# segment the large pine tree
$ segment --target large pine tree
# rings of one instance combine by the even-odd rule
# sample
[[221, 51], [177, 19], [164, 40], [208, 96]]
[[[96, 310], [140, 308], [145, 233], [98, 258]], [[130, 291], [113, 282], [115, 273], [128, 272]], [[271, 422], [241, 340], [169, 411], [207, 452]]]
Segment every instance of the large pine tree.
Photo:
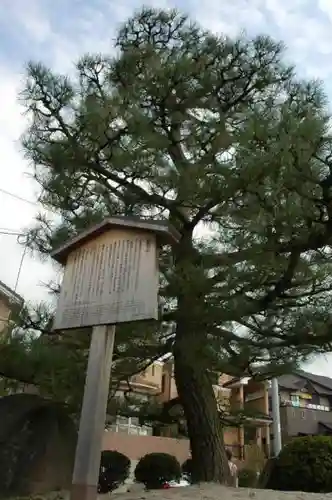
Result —
[[227, 372], [236, 375], [251, 374], [259, 361], [267, 362], [273, 374], [288, 363], [330, 347], [330, 274], [332, 150], [325, 96], [317, 83], [297, 81], [292, 68], [283, 63], [283, 46], [267, 37], [230, 39], [207, 32], [177, 13], [145, 9], [126, 22], [118, 34], [114, 56], [88, 55], [78, 62], [74, 78], [57, 75], [40, 64], [30, 64], [23, 97], [31, 122], [23, 141], [27, 157], [33, 162], [35, 179], [41, 187], [40, 202], [60, 216], [52, 222], [40, 217], [36, 227], [29, 232], [29, 244], [46, 255], [63, 240], [109, 215], [120, 214], [168, 218], [181, 234], [180, 243], [162, 253], [160, 295], [164, 310], [159, 332], [145, 338], [146, 345], [161, 353], [171, 349], [174, 356], [176, 383], [187, 421], [196, 480], [226, 481], [228, 469], [224, 450], [222, 427], [211, 385], [212, 373]]

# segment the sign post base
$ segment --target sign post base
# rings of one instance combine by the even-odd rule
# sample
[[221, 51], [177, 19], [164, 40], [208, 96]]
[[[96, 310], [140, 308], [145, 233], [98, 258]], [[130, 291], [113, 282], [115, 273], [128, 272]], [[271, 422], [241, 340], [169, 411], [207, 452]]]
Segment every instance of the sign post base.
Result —
[[102, 326], [93, 327], [90, 347], [88, 364], [77, 446], [76, 451], [72, 485], [70, 500], [97, 500], [97, 490], [103, 434], [105, 430], [105, 422], [108, 398], [115, 332], [115, 326]]
[[73, 484], [71, 490], [71, 494], [70, 496], [71, 500], [95, 500], [97, 497], [97, 489], [96, 485], [85, 485]]

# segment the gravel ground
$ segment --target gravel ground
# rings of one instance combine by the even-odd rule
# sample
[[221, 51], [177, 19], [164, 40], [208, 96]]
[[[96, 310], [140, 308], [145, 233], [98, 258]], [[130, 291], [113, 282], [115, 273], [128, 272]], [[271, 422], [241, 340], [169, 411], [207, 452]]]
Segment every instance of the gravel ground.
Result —
[[[203, 484], [202, 485], [183, 488], [177, 488], [147, 492], [141, 488], [135, 485], [126, 493], [114, 493], [111, 495], [99, 495], [98, 500], [172, 500], [263, 500], [332, 500], [332, 493], [324, 494], [320, 494], [297, 492], [282, 492], [270, 490], [259, 490], [240, 488], [227, 488], [219, 485]], [[32, 500], [69, 500], [69, 495], [67, 492], [59, 493], [53, 493], [28, 498]], [[19, 498], [11, 500], [24, 500]]]
[[203, 484], [199, 486], [193, 486], [186, 488], [176, 488], [168, 490], [163, 490], [151, 492], [139, 491], [133, 491], [126, 493], [116, 495], [121, 495], [121, 500], [239, 500], [248, 500], [248, 499], [263, 500], [332, 500], [332, 493], [324, 494], [318, 494], [298, 492], [282, 492], [270, 490], [259, 490], [240, 488], [227, 488], [219, 485]]

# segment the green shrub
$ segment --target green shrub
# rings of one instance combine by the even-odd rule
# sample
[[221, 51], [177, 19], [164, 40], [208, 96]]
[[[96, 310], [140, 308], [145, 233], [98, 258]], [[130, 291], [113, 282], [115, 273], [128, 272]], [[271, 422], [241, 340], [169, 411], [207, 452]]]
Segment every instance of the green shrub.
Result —
[[139, 461], [135, 469], [135, 477], [136, 481], [144, 484], [149, 489], [157, 489], [161, 488], [164, 482], [170, 480], [179, 479], [181, 476], [181, 467], [177, 459], [173, 456], [166, 453], [150, 453], [142, 457]]
[[106, 450], [101, 453], [100, 469], [98, 487], [98, 493], [103, 494], [110, 492], [119, 487], [126, 480], [129, 475], [130, 469], [130, 459], [126, 455], [114, 450]]
[[182, 465], [181, 467], [182, 473], [188, 475], [190, 478], [192, 474], [192, 459], [190, 458], [188, 458]]
[[275, 460], [266, 485], [267, 488], [285, 491], [300, 491], [318, 493], [323, 493], [332, 492], [332, 437], [326, 436], [314, 436], [310, 437], [302, 437], [296, 438], [287, 444], [282, 450], [280, 454]]
[[260, 474], [257, 485], [257, 487], [261, 489], [265, 489], [268, 488], [271, 482], [271, 479], [270, 479], [275, 467], [275, 463], [277, 459], [278, 458], [272, 457], [267, 460], [263, 469]]
[[256, 487], [257, 483], [257, 474], [254, 470], [246, 468], [243, 468], [239, 470], [238, 475], [238, 481], [239, 487], [243, 487], [252, 488]]

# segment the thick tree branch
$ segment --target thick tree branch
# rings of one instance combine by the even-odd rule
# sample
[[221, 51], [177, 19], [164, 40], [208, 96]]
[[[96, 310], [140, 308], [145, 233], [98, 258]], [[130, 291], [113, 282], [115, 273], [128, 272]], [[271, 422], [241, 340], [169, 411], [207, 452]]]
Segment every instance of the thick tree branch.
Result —
[[305, 239], [294, 239], [294, 240], [282, 243], [260, 244], [253, 244], [252, 248], [230, 252], [211, 254], [204, 254], [203, 259], [203, 265], [207, 268], [230, 265], [241, 262], [249, 261], [256, 258], [260, 255], [264, 255], [267, 259], [269, 254], [276, 255], [286, 254], [291, 252], [302, 253], [312, 250], [317, 250], [332, 243], [332, 232], [330, 235], [328, 231], [322, 231], [320, 232], [313, 232]]

